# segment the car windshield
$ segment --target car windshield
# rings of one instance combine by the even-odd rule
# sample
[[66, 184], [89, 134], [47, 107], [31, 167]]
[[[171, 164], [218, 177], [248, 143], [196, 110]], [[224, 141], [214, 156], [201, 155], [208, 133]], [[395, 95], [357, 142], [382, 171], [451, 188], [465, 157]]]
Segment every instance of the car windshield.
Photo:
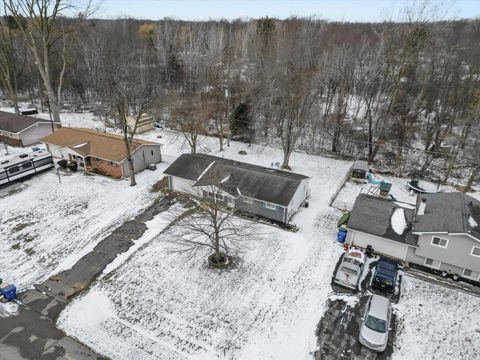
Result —
[[341, 271], [342, 271], [347, 274], [350, 275], [357, 276], [357, 271], [354, 270], [346, 267], [342, 267]]
[[373, 316], [369, 315], [366, 320], [365, 322], [365, 326], [372, 330], [377, 332], [384, 333], [386, 332], [386, 321], [377, 318]]

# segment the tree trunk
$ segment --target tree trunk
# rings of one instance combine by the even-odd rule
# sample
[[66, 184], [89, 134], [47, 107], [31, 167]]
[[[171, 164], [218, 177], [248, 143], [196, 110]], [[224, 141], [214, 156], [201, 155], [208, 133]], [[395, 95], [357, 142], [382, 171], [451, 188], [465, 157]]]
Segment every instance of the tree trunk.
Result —
[[472, 172], [468, 180], [466, 185], [463, 190], [464, 193], [468, 192], [472, 190], [472, 186], [474, 182], [474, 181], [479, 174], [480, 172], [480, 164], [478, 164], [473, 170], [472, 168]]
[[284, 169], [288, 170], [292, 170], [291, 169], [289, 165], [289, 162], [291, 154], [292, 151], [291, 151], [289, 147], [288, 150], [284, 149], [284, 155], [282, 165], [281, 167]]

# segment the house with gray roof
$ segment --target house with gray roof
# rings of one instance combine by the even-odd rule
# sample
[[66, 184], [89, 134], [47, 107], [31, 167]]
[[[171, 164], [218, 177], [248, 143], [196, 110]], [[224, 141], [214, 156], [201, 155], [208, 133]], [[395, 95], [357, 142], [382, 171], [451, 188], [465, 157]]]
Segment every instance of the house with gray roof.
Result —
[[417, 197], [417, 203], [413, 206], [361, 193], [357, 198], [351, 212], [348, 225], [347, 243], [362, 247], [370, 245], [378, 252], [407, 262], [427, 267], [471, 280], [480, 281], [480, 202], [472, 197], [460, 192], [448, 193], [422, 194]]
[[268, 168], [238, 161], [204, 154], [183, 154], [165, 170], [168, 180], [168, 185], [170, 190], [188, 193], [198, 197], [209, 199], [215, 199], [234, 209], [258, 215], [284, 223], [288, 223], [300, 207], [304, 205], [309, 194], [309, 177], [304, 175], [294, 173], [277, 169]]
[[52, 122], [49, 120], [37, 118], [29, 116], [0, 111], [0, 141], [13, 146], [20, 146], [20, 147], [32, 145], [40, 142], [41, 139], [53, 132], [52, 127], [55, 129], [62, 127], [59, 122]]

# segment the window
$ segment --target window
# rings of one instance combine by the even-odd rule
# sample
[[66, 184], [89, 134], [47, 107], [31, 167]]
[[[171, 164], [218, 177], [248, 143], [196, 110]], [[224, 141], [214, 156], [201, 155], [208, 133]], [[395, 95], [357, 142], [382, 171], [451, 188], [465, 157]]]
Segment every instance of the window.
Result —
[[432, 239], [432, 240], [431, 244], [437, 246], [446, 248], [448, 244], [448, 239], [438, 237], [434, 236]]
[[224, 201], [224, 196], [220, 194], [215, 194], [217, 200], [222, 201]]
[[276, 205], [271, 203], [267, 203], [269, 202], [265, 203], [265, 207], [268, 209], [276, 210]]
[[22, 168], [24, 169], [28, 169], [32, 167], [32, 163], [30, 162], [22, 164]]
[[12, 166], [14, 167], [10, 167], [8, 170], [8, 173], [11, 174], [15, 173], [19, 171], [19, 167], [17, 166]]
[[463, 274], [464, 277], [471, 278], [471, 279], [478, 280], [479, 276], [479, 272], [476, 272], [469, 269], [464, 269]]
[[429, 267], [436, 268], [437, 270], [440, 266], [441, 262], [433, 259], [427, 258], [426, 257], [424, 264], [425, 265]]
[[154, 155], [154, 151], [152, 149], [151, 154], [153, 157]]
[[480, 257], [480, 247], [474, 246], [473, 247], [471, 253], [471, 255]]
[[208, 195], [209, 198], [214, 198], [214, 193], [213, 192], [209, 192]]

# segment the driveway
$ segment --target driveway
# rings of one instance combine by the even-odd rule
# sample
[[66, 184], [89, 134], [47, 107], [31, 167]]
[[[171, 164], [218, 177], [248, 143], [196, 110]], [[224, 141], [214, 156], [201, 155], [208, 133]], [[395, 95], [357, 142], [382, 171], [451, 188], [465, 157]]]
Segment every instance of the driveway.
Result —
[[18, 294], [19, 314], [0, 318], [0, 359], [12, 360], [23, 359], [49, 360], [58, 359], [105, 359], [77, 340], [68, 336], [56, 327], [56, 321], [60, 313], [72, 298], [89, 288], [91, 284], [103, 270], [117, 255], [126, 251], [141, 237], [147, 228], [146, 223], [159, 213], [167, 210], [174, 202], [173, 196], [167, 195], [158, 200], [134, 219], [126, 222], [97, 244], [94, 249], [83, 257], [70, 269], [51, 277], [41, 284], [36, 285], [35, 288]]

